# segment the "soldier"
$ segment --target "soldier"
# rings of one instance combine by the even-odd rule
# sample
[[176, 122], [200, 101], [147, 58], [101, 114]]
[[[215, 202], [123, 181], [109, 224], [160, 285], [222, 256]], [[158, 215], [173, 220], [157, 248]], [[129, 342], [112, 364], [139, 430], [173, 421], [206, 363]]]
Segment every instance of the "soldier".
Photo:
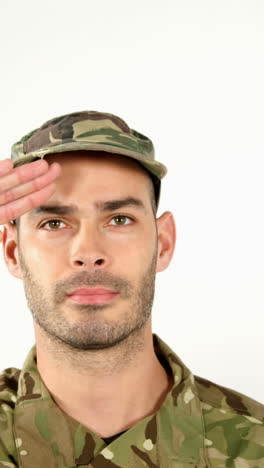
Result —
[[172, 213], [167, 211], [156, 219], [161, 180], [166, 174], [166, 167], [155, 159], [153, 145], [147, 137], [132, 129], [120, 118], [111, 114], [92, 111], [82, 111], [54, 118], [25, 136], [12, 147], [11, 159], [0, 161], [0, 222], [3, 226], [2, 240], [4, 260], [10, 273], [23, 281], [28, 306], [32, 313], [36, 343], [30, 351], [21, 370], [14, 368], [4, 370], [0, 378], [0, 467], [47, 468], [93, 467], [98, 468], [148, 468], [226, 467], [233, 468], [264, 467], [264, 406], [248, 397], [192, 374], [172, 349], [151, 330], [151, 317], [156, 273], [165, 270], [171, 261], [176, 241], [176, 229]]

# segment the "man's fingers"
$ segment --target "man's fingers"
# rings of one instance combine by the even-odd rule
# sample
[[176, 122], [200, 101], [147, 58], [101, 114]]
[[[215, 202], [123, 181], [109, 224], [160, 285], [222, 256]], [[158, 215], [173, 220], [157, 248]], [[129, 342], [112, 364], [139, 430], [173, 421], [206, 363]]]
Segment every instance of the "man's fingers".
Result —
[[51, 183], [57, 178], [61, 171], [60, 167], [57, 163], [53, 163], [49, 168], [49, 171], [44, 173], [44, 174], [21, 185], [18, 185], [13, 188], [2, 193], [0, 191], [0, 207], [13, 201], [32, 193], [33, 192], [41, 190], [42, 188]]
[[13, 161], [10, 159], [0, 160], [0, 178], [3, 175], [5, 175], [13, 169]]
[[[12, 161], [8, 159], [0, 161], [0, 225], [7, 223], [17, 218], [36, 207], [48, 199], [56, 189], [55, 181], [61, 173], [61, 166], [55, 162], [50, 165], [44, 160], [32, 162], [18, 167], [14, 169]], [[0, 242], [2, 242], [3, 234], [0, 229]]]
[[4, 224], [11, 220], [15, 219], [19, 217], [25, 213], [40, 205], [51, 196], [54, 192], [56, 188], [56, 183], [51, 183], [45, 187], [40, 190], [13, 201], [3, 206], [0, 206], [0, 224]]
[[2, 170], [8, 171], [4, 174], [0, 174], [0, 194], [15, 187], [23, 184], [37, 177], [42, 174], [47, 172], [49, 168], [47, 161], [42, 160], [40, 161], [35, 161], [31, 163], [20, 166], [14, 169], [8, 170], [8, 166], [6, 167], [1, 164]]

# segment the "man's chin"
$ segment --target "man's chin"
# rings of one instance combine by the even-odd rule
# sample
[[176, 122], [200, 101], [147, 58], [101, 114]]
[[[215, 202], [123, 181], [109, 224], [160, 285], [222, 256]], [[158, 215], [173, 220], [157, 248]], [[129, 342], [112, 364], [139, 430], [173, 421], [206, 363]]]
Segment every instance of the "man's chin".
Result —
[[72, 333], [70, 337], [59, 333], [55, 334], [53, 329], [51, 333], [46, 330], [45, 331], [53, 342], [57, 342], [58, 345], [64, 345], [72, 349], [83, 351], [94, 350], [101, 350], [115, 347], [126, 341], [133, 332], [133, 330], [127, 331], [114, 336], [111, 334], [107, 336], [106, 335], [102, 336], [94, 334], [89, 337], [87, 333], [84, 337], [78, 336], [74, 336]]

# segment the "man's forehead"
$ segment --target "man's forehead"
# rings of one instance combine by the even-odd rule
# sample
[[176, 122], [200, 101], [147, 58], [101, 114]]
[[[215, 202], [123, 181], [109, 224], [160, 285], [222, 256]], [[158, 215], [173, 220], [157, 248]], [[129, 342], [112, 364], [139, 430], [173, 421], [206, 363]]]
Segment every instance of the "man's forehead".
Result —
[[[80, 158], [97, 162], [105, 160], [114, 163], [116, 168], [126, 165], [132, 164], [132, 169], [139, 169], [139, 172], [145, 176], [146, 184], [142, 184], [141, 176], [138, 180], [138, 184], [134, 185], [137, 179], [133, 178], [133, 185], [131, 194], [126, 179], [126, 187], [122, 184], [114, 188], [110, 177], [109, 182], [109, 195], [106, 194], [107, 190], [103, 190], [104, 193], [100, 194], [101, 189], [95, 196], [93, 192], [89, 194], [88, 187], [86, 198], [76, 202], [72, 201], [72, 195], [67, 199], [69, 186], [66, 191], [67, 183], [63, 189], [63, 172], [57, 181], [58, 189], [49, 200], [38, 207], [29, 211], [24, 217], [30, 220], [37, 218], [44, 214], [65, 215], [74, 215], [85, 216], [92, 210], [98, 212], [109, 212], [118, 209], [128, 207], [138, 210], [147, 214], [150, 207], [148, 207], [149, 198], [148, 194], [149, 190], [148, 184], [152, 184], [151, 180], [146, 170], [139, 164], [135, 161], [118, 155], [109, 156], [106, 152], [92, 151], [69, 151], [62, 154], [56, 153], [47, 156], [47, 159], [50, 164], [55, 161], [62, 164], [62, 168], [67, 166], [67, 162], [76, 161], [76, 164], [80, 163]], [[108, 179], [95, 181], [98, 188], [101, 185], [107, 187], [108, 183]], [[83, 177], [85, 178], [85, 173], [80, 170], [78, 173], [78, 180]], [[67, 171], [67, 182], [74, 172]], [[132, 190], [137, 186], [137, 191]], [[74, 178], [76, 180], [76, 171]]]
[[54, 153], [46, 155], [45, 158], [51, 164], [54, 160], [62, 164], [71, 162], [73, 163], [76, 161], [77, 164], [83, 161], [89, 163], [89, 162], [94, 163], [94, 162], [103, 163], [107, 163], [121, 167], [129, 167], [134, 168], [146, 173], [148, 172], [140, 163], [140, 162], [130, 157], [114, 153], [99, 151], [75, 150], [77, 151], [68, 151], [60, 153]]
[[[102, 151], [90, 151], [79, 150], [75, 151], [69, 151], [61, 153], [55, 153], [47, 155], [44, 159], [47, 159], [48, 163], [51, 164], [56, 161], [60, 164], [65, 173], [69, 175], [74, 174], [76, 175], [81, 168], [80, 164], [89, 167], [89, 163], [92, 169], [100, 170], [101, 166], [103, 170], [112, 170], [119, 175], [123, 174], [126, 178], [129, 177], [131, 181], [141, 183], [143, 178], [146, 183], [147, 191], [153, 184], [152, 177], [148, 170], [138, 161], [132, 158], [113, 153], [113, 154]], [[80, 170], [79, 177], [83, 174]]]
[[[112, 191], [115, 187], [120, 190], [123, 185], [123, 189], [130, 185], [130, 190], [135, 189], [137, 195], [139, 190], [145, 193], [149, 193], [149, 190], [153, 187], [152, 179], [149, 172], [138, 162], [130, 158], [114, 154], [113, 157], [107, 153], [99, 151], [73, 151], [66, 152], [61, 155], [57, 153], [47, 156], [47, 160], [51, 164], [56, 161], [62, 166], [62, 172], [57, 181], [62, 188], [64, 180], [68, 183], [75, 182], [87, 184], [85, 182], [91, 183], [91, 190], [93, 190], [92, 186], [94, 182], [99, 186], [109, 187]], [[118, 187], [116, 181], [112, 177], [118, 177]], [[99, 178], [101, 169], [104, 176]], [[97, 177], [96, 180], [93, 176], [93, 170]]]

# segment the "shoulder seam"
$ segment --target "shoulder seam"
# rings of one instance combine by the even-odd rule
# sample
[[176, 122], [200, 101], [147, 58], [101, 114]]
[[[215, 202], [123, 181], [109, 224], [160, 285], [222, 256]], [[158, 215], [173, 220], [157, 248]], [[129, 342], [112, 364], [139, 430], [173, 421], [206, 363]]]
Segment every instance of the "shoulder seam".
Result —
[[208, 399], [202, 399], [199, 395], [199, 398], [201, 402], [206, 404], [210, 404], [213, 408], [221, 410], [221, 409], [227, 412], [231, 412], [233, 413], [237, 412], [242, 415], [251, 417], [258, 420], [262, 422], [264, 422], [264, 418], [257, 417], [255, 416], [249, 415], [244, 411], [238, 408], [221, 408], [220, 406], [216, 405], [215, 404], [215, 403]]

